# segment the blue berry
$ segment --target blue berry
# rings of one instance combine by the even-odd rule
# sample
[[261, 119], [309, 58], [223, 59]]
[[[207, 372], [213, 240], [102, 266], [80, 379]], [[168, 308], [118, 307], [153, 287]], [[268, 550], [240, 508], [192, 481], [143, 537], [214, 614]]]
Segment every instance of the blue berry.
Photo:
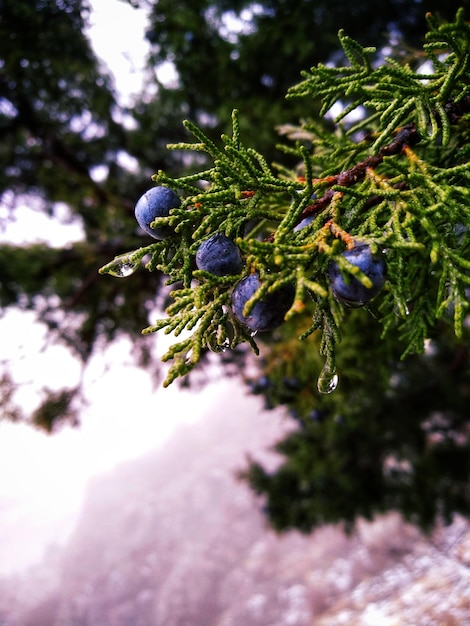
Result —
[[349, 273], [342, 274], [336, 260], [329, 265], [328, 274], [334, 297], [342, 304], [349, 307], [359, 307], [364, 305], [377, 295], [383, 286], [385, 281], [385, 264], [382, 258], [378, 255], [373, 255], [367, 244], [358, 244], [353, 248], [344, 252], [343, 255], [348, 261], [359, 268], [372, 282], [372, 287], [368, 288], [361, 283], [360, 280]]
[[204, 270], [218, 276], [222, 276], [234, 274], [238, 274], [243, 268], [243, 263], [240, 252], [235, 243], [224, 234], [219, 232], [213, 235], [202, 243], [199, 247], [196, 254], [196, 264], [199, 269]]
[[[294, 228], [294, 232], [296, 232], [307, 226], [307, 225], [313, 221], [314, 217], [314, 215], [312, 214], [302, 219]], [[313, 202], [317, 197], [315, 193], [310, 198]]]
[[181, 201], [176, 192], [169, 188], [161, 186], [157, 186], [150, 189], [140, 197], [135, 206], [135, 217], [140, 227], [147, 233], [156, 239], [162, 240], [173, 234], [173, 230], [168, 226], [153, 229], [149, 226], [156, 218], [168, 216], [171, 209], [180, 206]]
[[294, 232], [296, 232], [302, 229], [307, 226], [307, 225], [313, 221], [314, 217], [315, 216], [311, 215], [300, 221], [294, 228]]
[[233, 291], [232, 296], [232, 305], [235, 316], [244, 324], [253, 331], [266, 331], [271, 330], [279, 326], [283, 323], [285, 315], [292, 305], [294, 300], [295, 292], [294, 286], [290, 284], [284, 285], [276, 290], [265, 295], [261, 300], [257, 301], [247, 317], [242, 313], [246, 303], [261, 286], [259, 274], [255, 273], [244, 278], [238, 282]]
[[327, 416], [327, 412], [324, 410], [314, 409], [309, 413], [308, 418], [311, 420], [315, 422], [321, 422], [325, 420]]
[[269, 391], [273, 387], [272, 383], [268, 377], [264, 375], [256, 380], [252, 380], [248, 383], [251, 389], [251, 392], [255, 395], [260, 395]]

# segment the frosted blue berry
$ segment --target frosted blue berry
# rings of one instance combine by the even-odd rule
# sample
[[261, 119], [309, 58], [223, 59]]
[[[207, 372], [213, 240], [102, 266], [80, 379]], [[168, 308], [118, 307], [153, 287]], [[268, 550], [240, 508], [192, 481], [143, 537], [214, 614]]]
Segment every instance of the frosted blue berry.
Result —
[[255, 273], [244, 278], [238, 282], [233, 291], [232, 296], [232, 305], [235, 316], [244, 324], [253, 331], [266, 331], [271, 330], [281, 325], [284, 321], [285, 315], [292, 305], [294, 300], [295, 290], [293, 285], [284, 285], [276, 290], [265, 295], [259, 302], [258, 300], [247, 316], [242, 313], [247, 302], [261, 286], [260, 276]]
[[217, 276], [221, 276], [234, 274], [238, 274], [243, 269], [243, 261], [239, 250], [235, 243], [224, 234], [219, 232], [213, 235], [208, 239], [202, 242], [197, 251], [196, 256], [196, 264], [198, 269], [207, 271]]
[[359, 279], [348, 273], [342, 274], [336, 261], [331, 262], [328, 269], [328, 275], [331, 285], [334, 297], [342, 304], [349, 307], [359, 307], [364, 305], [377, 295], [383, 286], [385, 281], [385, 263], [381, 256], [372, 254], [370, 248], [367, 244], [358, 244], [353, 248], [344, 252], [343, 255], [348, 261], [359, 268], [372, 282], [372, 287], [369, 288], [362, 284]]
[[135, 206], [135, 217], [140, 227], [147, 233], [156, 239], [162, 240], [173, 234], [174, 231], [168, 226], [153, 229], [149, 226], [156, 218], [168, 216], [171, 209], [180, 206], [181, 201], [176, 192], [169, 188], [162, 186], [157, 186], [150, 189], [140, 197]]

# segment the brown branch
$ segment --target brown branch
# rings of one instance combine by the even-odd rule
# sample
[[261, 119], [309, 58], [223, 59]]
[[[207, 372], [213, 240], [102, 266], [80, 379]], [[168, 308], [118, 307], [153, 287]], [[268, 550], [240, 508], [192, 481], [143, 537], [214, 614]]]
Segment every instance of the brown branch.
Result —
[[[375, 168], [383, 161], [384, 157], [393, 156], [403, 151], [406, 146], [416, 145], [421, 139], [415, 123], [409, 123], [396, 131], [393, 141], [380, 149], [377, 155], [370, 156], [351, 168], [336, 175], [332, 175], [314, 182], [322, 182], [328, 185], [339, 185], [345, 187], [350, 187], [359, 181], [364, 179], [368, 168]], [[450, 123], [454, 125], [458, 123], [464, 115], [470, 111], [470, 95], [456, 102], [451, 100], [445, 104], [444, 108]], [[297, 219], [296, 225], [304, 219], [325, 209], [329, 205], [334, 193], [330, 188], [323, 196], [305, 208]], [[365, 205], [369, 208], [382, 200], [378, 194], [369, 198]], [[403, 182], [394, 186], [394, 188], [403, 189]], [[436, 119], [440, 119], [436, 112]]]
[[[351, 168], [340, 173], [321, 180], [330, 185], [339, 185], [345, 187], [350, 187], [359, 181], [364, 179], [366, 173], [369, 168], [375, 168], [383, 161], [384, 157], [392, 156], [398, 154], [407, 146], [414, 145], [420, 141], [420, 137], [415, 125], [416, 124], [410, 123], [397, 131], [393, 141], [380, 149], [377, 155], [373, 155], [366, 158], [362, 161]], [[325, 209], [329, 204], [335, 192], [329, 188], [323, 196], [305, 208], [297, 219], [296, 224], [300, 223], [304, 219]], [[374, 194], [368, 201], [367, 206], [372, 206], [381, 200], [380, 196]]]

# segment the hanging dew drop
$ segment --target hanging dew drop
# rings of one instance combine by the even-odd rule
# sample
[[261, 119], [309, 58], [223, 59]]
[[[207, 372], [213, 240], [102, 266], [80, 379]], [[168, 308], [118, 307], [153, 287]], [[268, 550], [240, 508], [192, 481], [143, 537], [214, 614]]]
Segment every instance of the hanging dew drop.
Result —
[[144, 257], [149, 250], [150, 246], [126, 253], [116, 257], [110, 262], [99, 269], [99, 274], [108, 274], [115, 277], [124, 278], [133, 274], [140, 266]]
[[109, 265], [106, 269], [106, 273], [119, 278], [124, 278], [129, 276], [133, 274], [138, 268], [140, 264], [140, 259], [132, 261], [128, 258], [122, 259], [115, 263]]
[[409, 315], [410, 314], [410, 310], [407, 303], [405, 302], [399, 302], [394, 305], [394, 313], [399, 316], [401, 317], [405, 317]]
[[334, 370], [330, 370], [326, 365], [321, 372], [318, 378], [317, 385], [318, 391], [323, 394], [329, 394], [333, 392], [336, 388], [338, 383], [338, 376]]
[[130, 264], [122, 264], [122, 265], [118, 267], [115, 274], [114, 275], [118, 277], [125, 277], [129, 276], [133, 274], [137, 268], [137, 266], [134, 266]]
[[229, 349], [230, 341], [227, 339], [221, 342], [215, 337], [210, 337], [207, 343], [208, 348], [215, 353], [222, 353]]
[[338, 383], [338, 374], [328, 375], [320, 375], [317, 382], [318, 391], [323, 394], [329, 394], [333, 392], [336, 388]]
[[194, 365], [193, 358], [193, 350], [191, 347], [187, 352], [185, 356], [185, 358], [184, 365], [187, 367], [191, 367]]
[[106, 272], [115, 277], [121, 278], [129, 276], [134, 273], [135, 269], [131, 265], [127, 264], [120, 264], [122, 265], [118, 265], [114, 268], [111, 269]]

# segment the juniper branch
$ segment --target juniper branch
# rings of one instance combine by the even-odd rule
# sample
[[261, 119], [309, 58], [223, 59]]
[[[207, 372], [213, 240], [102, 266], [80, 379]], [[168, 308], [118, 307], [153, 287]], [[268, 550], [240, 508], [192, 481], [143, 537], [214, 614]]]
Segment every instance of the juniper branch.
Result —
[[[182, 205], [154, 222], [155, 227], [170, 226], [175, 233], [165, 240], [120, 257], [101, 269], [109, 272], [149, 255], [147, 270], [160, 270], [168, 276], [167, 283], [182, 284], [173, 293], [174, 302], [167, 310], [167, 317], [142, 331], [146, 334], [160, 330], [177, 336], [189, 332], [189, 337], [171, 347], [163, 359], [174, 361], [165, 384], [191, 371], [205, 350], [217, 350], [248, 342], [256, 352], [257, 347], [247, 328], [235, 318], [230, 308], [231, 294], [237, 281], [257, 271], [263, 284], [246, 304], [245, 313], [249, 313], [266, 295], [288, 283], [295, 286], [295, 299], [285, 318], [309, 314], [313, 321], [301, 340], [318, 331], [320, 354], [326, 357], [328, 371], [333, 372], [344, 310], [335, 302], [326, 271], [334, 260], [343, 274], [370, 288], [370, 278], [341, 255], [363, 241], [374, 251], [385, 249], [387, 260], [387, 282], [375, 312], [386, 332], [397, 329], [405, 345], [404, 356], [420, 350], [438, 318], [453, 324], [455, 335], [461, 334], [468, 305], [470, 237], [465, 229], [470, 220], [468, 125], [470, 109], [470, 31], [459, 13], [455, 23], [446, 27], [433, 23], [425, 50], [435, 70], [426, 75], [389, 59], [377, 68], [372, 62], [373, 48], [363, 48], [340, 31], [340, 39], [350, 66], [337, 68], [320, 65], [303, 74], [304, 80], [289, 91], [288, 97], [308, 96], [321, 99], [324, 113], [337, 101], [347, 99], [335, 134], [310, 121], [300, 130], [301, 143], [285, 147], [285, 152], [297, 156], [305, 174], [302, 178], [284, 167], [275, 171], [255, 149], [244, 144], [241, 138], [237, 110], [232, 113], [232, 136], [223, 135], [220, 147], [192, 122], [183, 123], [196, 141], [169, 145], [170, 149], [204, 152], [214, 164], [197, 174], [173, 178], [160, 171], [154, 177], [155, 182], [183, 193]], [[234, 239], [243, 255], [245, 266], [240, 276], [215, 277], [195, 269], [195, 257], [202, 240], [219, 231]], [[365, 108], [364, 118], [348, 129], [343, 125], [347, 114], [359, 106]], [[299, 231], [296, 227], [308, 218], [312, 221]], [[354, 139], [358, 130], [366, 133], [361, 141]], [[444, 47], [448, 52], [443, 56], [436, 53]]]

